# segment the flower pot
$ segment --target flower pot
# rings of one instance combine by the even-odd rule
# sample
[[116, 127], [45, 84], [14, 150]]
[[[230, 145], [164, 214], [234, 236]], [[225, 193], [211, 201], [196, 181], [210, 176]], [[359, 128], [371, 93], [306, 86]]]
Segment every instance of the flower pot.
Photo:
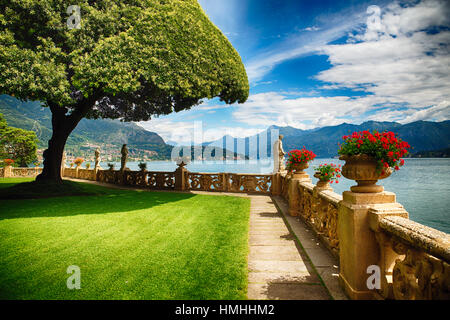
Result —
[[381, 192], [384, 190], [383, 186], [378, 185], [375, 183], [379, 180], [389, 177], [392, 172], [390, 168], [386, 168], [384, 174], [377, 170], [378, 161], [374, 158], [365, 154], [361, 154], [350, 156], [343, 155], [338, 159], [343, 160], [346, 162], [342, 169], [342, 175], [348, 179], [357, 181], [357, 185], [351, 187], [351, 191], [357, 193], [376, 193]]
[[314, 176], [315, 178], [319, 179], [316, 185], [317, 188], [320, 189], [325, 189], [332, 190], [331, 185], [330, 187], [329, 179], [328, 181], [324, 181], [320, 180], [320, 175], [319, 173], [315, 173]]
[[305, 171], [304, 170], [309, 167], [309, 163], [307, 162], [303, 163], [295, 163], [291, 165], [291, 166], [293, 173], [293, 178], [300, 178], [305, 176], [306, 175], [307, 175]]

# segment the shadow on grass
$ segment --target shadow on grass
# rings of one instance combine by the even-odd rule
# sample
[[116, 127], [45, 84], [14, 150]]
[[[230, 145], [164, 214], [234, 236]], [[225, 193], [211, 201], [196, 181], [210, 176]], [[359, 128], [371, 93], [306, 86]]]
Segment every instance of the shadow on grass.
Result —
[[[199, 195], [185, 193], [159, 192], [154, 192], [143, 190], [125, 190], [69, 181], [64, 181], [64, 184], [56, 185], [41, 184], [34, 182], [30, 182], [22, 183], [0, 188], [0, 220], [19, 218], [52, 217], [60, 217], [87, 214], [100, 214], [135, 211], [163, 205], [174, 202], [182, 201]], [[14, 198], [14, 193], [22, 192], [22, 197]], [[23, 199], [24, 195], [32, 199]], [[14, 184], [2, 182], [2, 185], [9, 184]]]

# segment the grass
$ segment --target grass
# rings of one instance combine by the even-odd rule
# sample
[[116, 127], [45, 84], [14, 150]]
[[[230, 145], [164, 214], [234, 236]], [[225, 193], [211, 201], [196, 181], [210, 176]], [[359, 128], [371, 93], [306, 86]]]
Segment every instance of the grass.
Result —
[[63, 181], [63, 183], [39, 182], [40, 183], [35, 182], [33, 178], [8, 178], [6, 179], [0, 178], [0, 199], [32, 199], [37, 198], [60, 197], [78, 195], [98, 195], [108, 193], [110, 189], [98, 188], [97, 186], [69, 181]]
[[[162, 192], [111, 189], [93, 185], [74, 183], [85, 192], [96, 194], [89, 196], [72, 196], [22, 200], [0, 200], [0, 299], [229, 299], [246, 299], [247, 280], [248, 224], [250, 202], [247, 198]], [[65, 284], [69, 275], [66, 271], [70, 265], [77, 265], [81, 271], [81, 290], [69, 290]], [[30, 179], [0, 179], [0, 194], [16, 183], [30, 181]]]

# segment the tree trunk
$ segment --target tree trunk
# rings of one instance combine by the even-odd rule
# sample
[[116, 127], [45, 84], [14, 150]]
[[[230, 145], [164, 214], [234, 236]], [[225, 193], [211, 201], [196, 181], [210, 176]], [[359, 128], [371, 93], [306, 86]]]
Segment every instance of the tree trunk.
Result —
[[52, 112], [52, 136], [48, 143], [48, 147], [43, 154], [44, 159], [43, 164], [43, 172], [36, 177], [36, 181], [49, 181], [58, 183], [62, 182], [61, 169], [62, 156], [67, 139], [76, 126], [86, 113], [85, 108], [81, 108], [77, 110], [69, 116], [65, 115], [67, 109], [48, 103]]

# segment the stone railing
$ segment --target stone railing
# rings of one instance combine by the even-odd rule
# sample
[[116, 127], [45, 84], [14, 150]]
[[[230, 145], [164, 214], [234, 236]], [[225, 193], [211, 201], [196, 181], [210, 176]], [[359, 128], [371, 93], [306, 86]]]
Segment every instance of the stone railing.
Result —
[[64, 168], [64, 176], [67, 177], [71, 178], [75, 178], [79, 177], [77, 175], [77, 169], [75, 168]]
[[65, 177], [96, 181], [115, 184], [148, 188], [158, 190], [177, 190], [186, 191], [190, 190], [197, 191], [214, 191], [244, 193], [257, 193], [270, 194], [272, 190], [272, 174], [248, 174], [226, 173], [206, 173], [190, 172], [183, 168], [180, 168], [173, 172], [145, 171], [134, 171], [126, 170], [122, 172], [117, 170], [88, 169], [70, 168], [65, 168], [63, 172]]
[[186, 190], [216, 191], [227, 192], [259, 193], [264, 193], [268, 194], [271, 193], [272, 178], [272, 174], [247, 174], [225, 173], [204, 173], [186, 172]]
[[379, 263], [381, 274], [380, 288], [376, 291], [381, 297], [387, 299], [410, 300], [450, 300], [450, 235], [425, 226], [401, 216], [385, 216], [379, 217], [377, 210], [370, 210], [369, 215], [370, 228], [374, 231], [379, 247]]
[[[338, 258], [339, 252], [339, 241], [337, 232], [338, 218], [338, 209], [339, 203], [342, 199], [342, 196], [332, 191], [332, 188], [321, 188], [311, 183], [308, 179], [301, 181], [292, 180], [292, 175], [282, 175], [281, 190], [280, 195], [290, 203], [290, 214], [294, 216], [299, 216], [308, 226], [314, 230], [316, 234], [326, 247]], [[289, 183], [294, 184], [293, 189], [289, 193]]]
[[35, 177], [42, 172], [42, 168], [36, 167], [32, 167], [28, 168], [24, 167], [17, 167], [7, 166], [3, 168], [0, 168], [0, 177], [6, 177], [4, 178], [15, 177], [19, 177], [28, 178]]
[[78, 172], [77, 174], [79, 179], [81, 179], [95, 181], [97, 180], [97, 174], [96, 170], [84, 169], [77, 168]]
[[[346, 190], [341, 196], [329, 188], [312, 184], [308, 175], [303, 173], [297, 176], [290, 174], [277, 174], [280, 180], [278, 192], [289, 204], [289, 214], [298, 217], [314, 231], [323, 244], [339, 259], [340, 271], [339, 279], [342, 287], [351, 299], [394, 299], [403, 300], [426, 299], [450, 299], [450, 235], [409, 220], [407, 211], [396, 200], [395, 194], [385, 191], [377, 193], [354, 193]], [[374, 286], [369, 286], [370, 271], [380, 269], [379, 284], [375, 281]]]
[[[125, 179], [123, 183], [124, 185], [144, 187], [152, 189], [160, 190], [167, 189], [171, 190], [175, 188], [175, 172], [160, 172], [138, 171], [125, 171], [124, 173]], [[120, 171], [116, 171], [116, 177], [120, 177]]]

